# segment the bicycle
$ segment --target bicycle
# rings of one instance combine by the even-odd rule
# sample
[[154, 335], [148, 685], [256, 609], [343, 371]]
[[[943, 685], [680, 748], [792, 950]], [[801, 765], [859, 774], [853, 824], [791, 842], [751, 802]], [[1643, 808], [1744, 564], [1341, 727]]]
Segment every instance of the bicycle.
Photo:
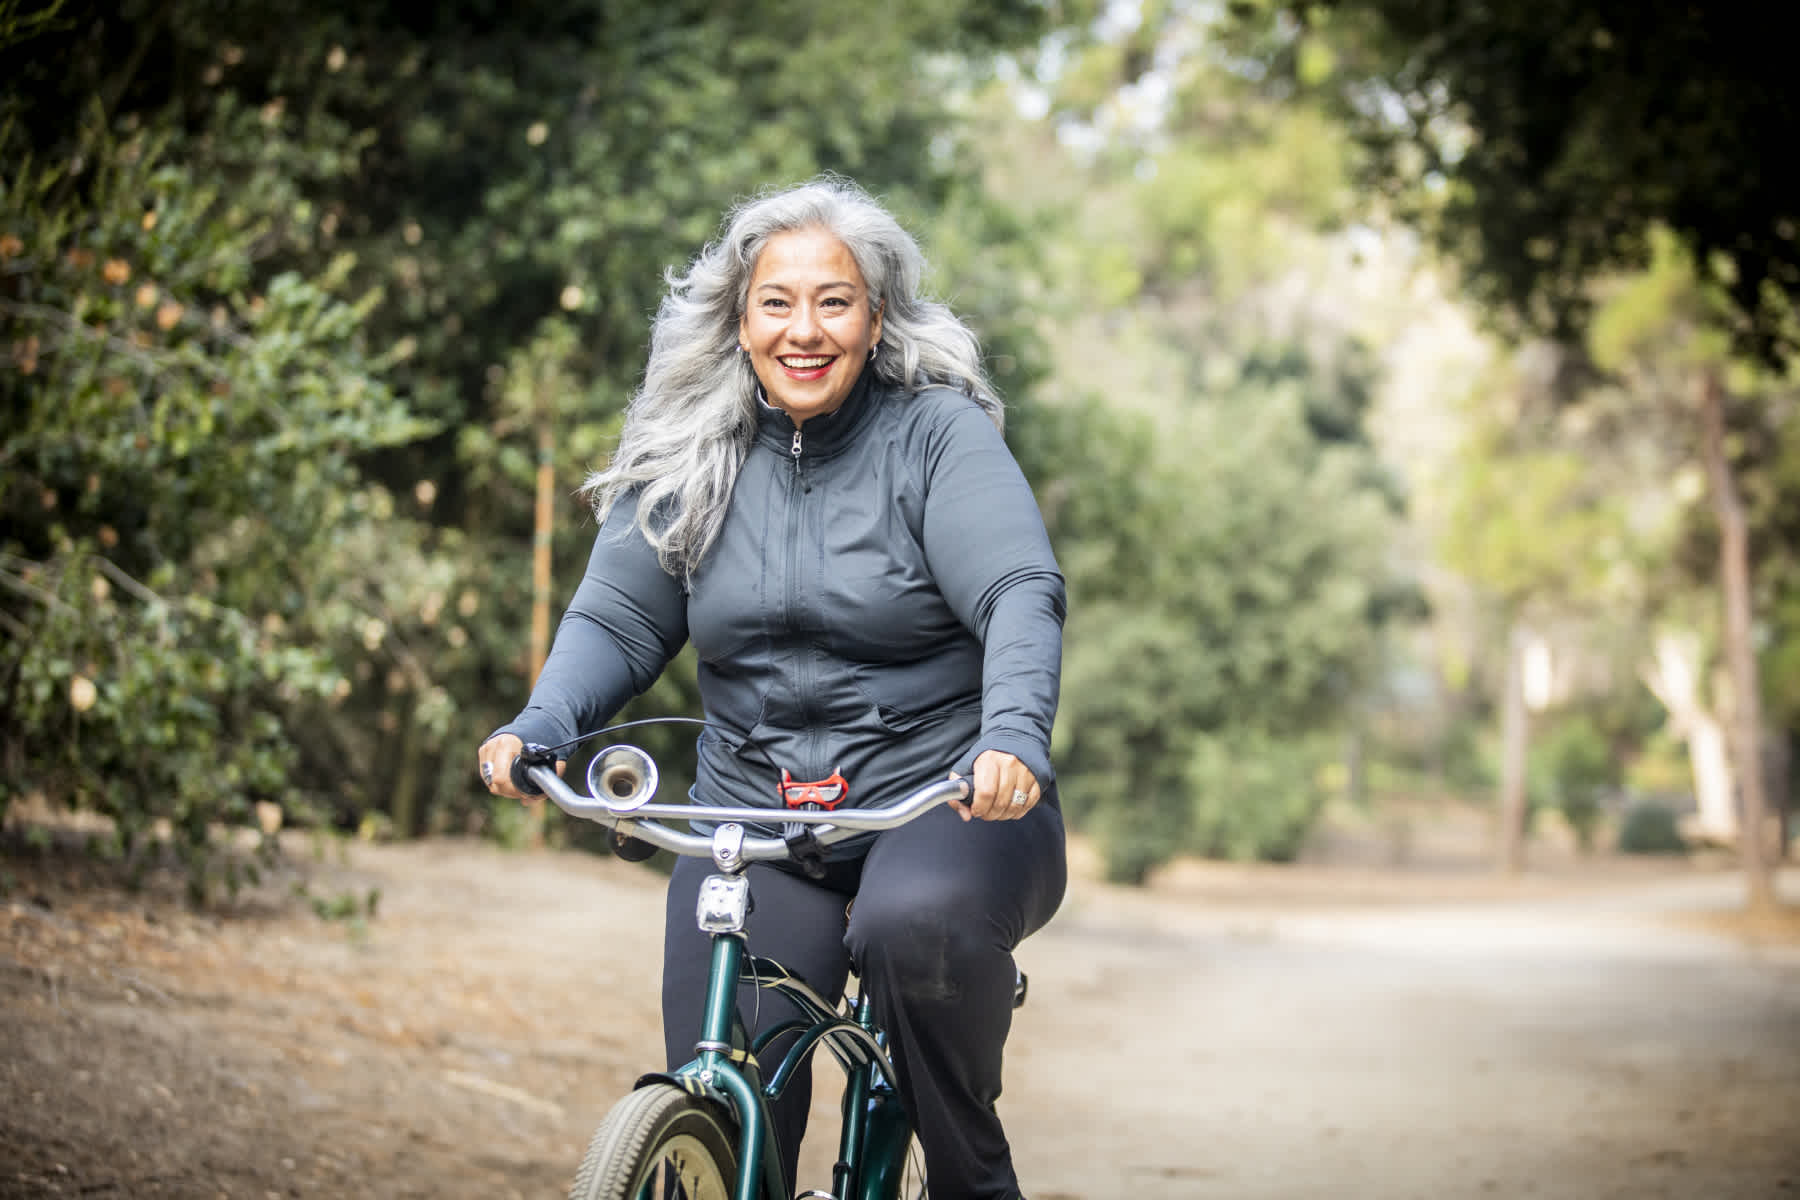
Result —
[[[700, 890], [695, 920], [712, 945], [702, 1032], [693, 1060], [675, 1071], [648, 1073], [614, 1106], [595, 1132], [570, 1190], [572, 1200], [787, 1200], [792, 1194], [776, 1149], [769, 1105], [824, 1046], [844, 1070], [839, 1147], [830, 1190], [807, 1190], [795, 1200], [924, 1200], [926, 1189], [923, 1168], [886, 1045], [868, 998], [849, 995], [836, 1007], [774, 960], [750, 955], [743, 928], [751, 903], [745, 867], [759, 861], [817, 862], [823, 848], [860, 833], [896, 828], [953, 798], [967, 798], [970, 786], [963, 779], [941, 779], [881, 808], [835, 810], [815, 793], [786, 809], [654, 803], [659, 776], [654, 759], [636, 746], [619, 743], [597, 752], [586, 773], [590, 796], [579, 795], [553, 769], [555, 750], [528, 745], [514, 769], [521, 790], [544, 792], [562, 811], [612, 828], [614, 849], [627, 858], [647, 856], [655, 846], [692, 857], [710, 857], [716, 869]], [[805, 1015], [748, 1037], [735, 999], [740, 982], [778, 990]], [[765, 1081], [758, 1055], [784, 1034], [798, 1035]], [[673, 829], [668, 821], [712, 823], [711, 834]], [[783, 836], [750, 834], [744, 826], [781, 824]], [[1025, 981], [1020, 974], [1015, 989], [1015, 1006], [1023, 1002]]]

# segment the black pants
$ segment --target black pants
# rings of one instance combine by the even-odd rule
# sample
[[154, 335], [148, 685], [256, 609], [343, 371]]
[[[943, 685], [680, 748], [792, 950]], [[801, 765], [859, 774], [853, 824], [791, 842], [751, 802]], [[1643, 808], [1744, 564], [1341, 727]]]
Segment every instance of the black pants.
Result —
[[[915, 1121], [933, 1197], [943, 1200], [999, 1200], [1019, 1195], [1008, 1145], [994, 1106], [1001, 1090], [1002, 1052], [1010, 1028], [1015, 978], [1012, 950], [1053, 915], [1066, 885], [1063, 824], [1055, 807], [1042, 803], [1017, 822], [964, 822], [946, 806], [878, 837], [862, 860], [835, 863], [821, 882], [763, 864], [748, 868], [754, 908], [746, 926], [750, 952], [777, 960], [829, 1000], [840, 998], [853, 965], [889, 1038], [903, 1096]], [[681, 859], [668, 890], [663, 985], [665, 1043], [671, 1070], [691, 1060], [701, 1027], [711, 945], [694, 923], [698, 888], [713, 867], [702, 859]], [[787, 1175], [792, 1180], [810, 1102], [810, 1073], [801, 1072], [776, 1106], [775, 1127]], [[738, 1006], [752, 1032], [796, 1015], [791, 1004], [775, 993], [742, 987]], [[779, 1062], [779, 1042], [764, 1062]], [[855, 900], [846, 931], [845, 906]]]

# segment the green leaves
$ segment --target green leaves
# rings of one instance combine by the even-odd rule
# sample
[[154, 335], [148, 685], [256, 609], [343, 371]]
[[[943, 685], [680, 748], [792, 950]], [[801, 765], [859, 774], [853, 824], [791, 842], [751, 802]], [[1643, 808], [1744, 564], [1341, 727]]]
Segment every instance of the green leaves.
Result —
[[1066, 802], [1078, 819], [1093, 818], [1119, 878], [1138, 879], [1148, 867], [1181, 851], [1289, 858], [1319, 805], [1312, 789], [1268, 798], [1213, 779], [1223, 769], [1215, 743], [1268, 762], [1240, 762], [1238, 769], [1297, 778], [1286, 747], [1332, 725], [1374, 663], [1381, 633], [1386, 550], [1394, 519], [1387, 496], [1368, 483], [1364, 451], [1317, 441], [1298, 390], [1246, 382], [1241, 390], [1207, 398], [1156, 428], [1092, 408], [1071, 419], [1082, 445], [1064, 448], [1060, 477], [1039, 483], [1071, 592], [1058, 753]]
[[307, 707], [337, 704], [349, 686], [335, 655], [364, 617], [331, 608], [331, 591], [360, 584], [343, 576], [343, 538], [371, 518], [355, 501], [361, 455], [429, 432], [400, 406], [361, 344], [367, 310], [332, 293], [349, 268], [341, 259], [315, 280], [293, 269], [265, 275], [258, 291], [246, 266], [271, 251], [271, 222], [294, 202], [291, 180], [257, 166], [228, 201], [218, 180], [242, 161], [233, 138], [274, 139], [225, 115], [196, 139], [222, 152], [212, 161], [190, 157], [195, 143], [180, 137], [116, 136], [95, 128], [73, 150], [92, 170], [81, 207], [58, 194], [71, 175], [29, 166], [0, 200], [0, 225], [21, 243], [0, 282], [0, 344], [12, 347], [15, 370], [0, 376], [0, 394], [16, 417], [3, 442], [7, 543], [0, 550], [0, 574], [7, 582], [4, 710], [8, 753], [23, 767], [18, 782], [113, 816], [128, 846], [155, 831], [175, 839], [203, 891], [214, 878], [233, 886], [235, 868], [209, 854], [218, 827], [248, 823], [257, 801], [304, 806], [292, 720]]
[[[28, 785], [97, 805], [140, 828], [161, 819], [201, 858], [213, 823], [242, 821], [255, 802], [277, 800], [301, 819], [355, 825], [371, 807], [388, 807], [399, 830], [480, 828], [487, 804], [466, 766], [468, 752], [525, 697], [528, 587], [540, 432], [551, 434], [557, 597], [567, 597], [593, 531], [570, 493], [609, 452], [667, 271], [694, 254], [734, 199], [829, 168], [848, 171], [924, 225], [946, 208], [989, 221], [949, 112], [995, 48], [1035, 36], [1045, 11], [1027, 0], [979, 6], [924, 0], [875, 21], [825, 8], [796, 21], [792, 6], [575, 3], [305, 4], [284, 0], [240, 11], [207, 3], [67, 3], [56, 22], [0, 29], [0, 399], [10, 416], [0, 451], [0, 516], [4, 517], [0, 730]], [[963, 255], [990, 314], [1006, 386], [1024, 381], [1012, 279], [982, 240]], [[653, 700], [675, 710], [694, 706], [690, 667], [659, 686]], [[100, 561], [121, 573], [104, 605], [80, 588]]]
[[1787, 153], [1796, 116], [1788, 57], [1775, 40], [1759, 38], [1737, 9], [1663, 1], [1604, 9], [1582, 4], [1491, 3], [1482, 5], [1348, 0], [1339, 3], [1236, 10], [1238, 39], [1252, 46], [1272, 79], [1329, 98], [1367, 151], [1365, 181], [1418, 217], [1470, 269], [1470, 287], [1525, 328], [1575, 339], [1592, 310], [1591, 282], [1613, 271], [1649, 266], [1657, 229], [1673, 230], [1706, 277], [1730, 297], [1724, 325], [1738, 354], [1779, 366], [1797, 349], [1792, 300], [1800, 291], [1800, 244], [1792, 235], [1800, 210]]

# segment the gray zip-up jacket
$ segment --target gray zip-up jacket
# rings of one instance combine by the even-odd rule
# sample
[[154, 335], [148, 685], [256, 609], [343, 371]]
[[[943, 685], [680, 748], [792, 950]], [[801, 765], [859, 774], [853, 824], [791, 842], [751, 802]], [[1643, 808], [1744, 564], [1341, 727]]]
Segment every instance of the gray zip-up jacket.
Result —
[[754, 442], [736, 480], [724, 527], [687, 586], [663, 569], [636, 524], [635, 505], [627, 497], [610, 511], [526, 709], [501, 731], [551, 746], [596, 729], [651, 684], [689, 638], [699, 654], [698, 680], [709, 727], [700, 735], [696, 794], [710, 803], [777, 806], [781, 768], [798, 781], [845, 777], [850, 806], [882, 804], [954, 769], [967, 773], [976, 755], [989, 748], [1014, 753], [1039, 779], [1047, 804], [1056, 802], [1048, 748], [1059, 686], [1064, 587], [1034, 497], [997, 430], [970, 398], [948, 387], [901, 394], [864, 374], [842, 407], [797, 429], [784, 412], [764, 406]]

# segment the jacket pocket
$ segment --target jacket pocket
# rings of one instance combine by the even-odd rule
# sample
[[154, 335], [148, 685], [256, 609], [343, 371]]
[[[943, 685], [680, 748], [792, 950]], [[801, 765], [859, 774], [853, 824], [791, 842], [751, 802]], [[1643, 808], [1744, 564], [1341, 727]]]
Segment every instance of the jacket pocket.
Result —
[[933, 724], [972, 714], [979, 717], [980, 705], [977, 701], [931, 707], [916, 711], [908, 711], [892, 705], [876, 704], [875, 711], [877, 719], [883, 729], [893, 734], [905, 734]]

